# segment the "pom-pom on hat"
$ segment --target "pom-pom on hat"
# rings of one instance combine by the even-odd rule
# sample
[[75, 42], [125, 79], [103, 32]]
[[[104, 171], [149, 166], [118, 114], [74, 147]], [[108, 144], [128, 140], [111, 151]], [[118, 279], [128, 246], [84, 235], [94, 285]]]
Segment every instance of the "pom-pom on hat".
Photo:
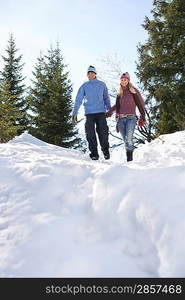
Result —
[[94, 66], [89, 66], [87, 72], [87, 73], [91, 72], [95, 72], [93, 73], [97, 74], [97, 72]]
[[122, 74], [120, 78], [120, 79], [127, 78], [130, 82], [130, 76], [128, 72], [126, 72]]

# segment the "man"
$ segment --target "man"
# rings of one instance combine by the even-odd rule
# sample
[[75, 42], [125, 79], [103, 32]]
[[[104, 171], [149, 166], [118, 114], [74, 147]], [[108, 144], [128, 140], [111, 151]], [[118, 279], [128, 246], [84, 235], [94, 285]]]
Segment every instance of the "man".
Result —
[[73, 123], [77, 123], [77, 114], [80, 107], [83, 101], [85, 112], [86, 120], [85, 124], [85, 128], [86, 138], [88, 142], [90, 153], [89, 155], [92, 160], [99, 160], [97, 137], [96, 139], [96, 132], [97, 132], [102, 151], [105, 159], [110, 159], [108, 136], [108, 128], [106, 118], [106, 110], [109, 110], [111, 108], [109, 95], [108, 94], [108, 90], [105, 83], [99, 80], [97, 80], [96, 75], [97, 73], [95, 67], [89, 66], [87, 72], [87, 76], [89, 80], [82, 85], [79, 89], [76, 98], [74, 108], [72, 112], [72, 119]]

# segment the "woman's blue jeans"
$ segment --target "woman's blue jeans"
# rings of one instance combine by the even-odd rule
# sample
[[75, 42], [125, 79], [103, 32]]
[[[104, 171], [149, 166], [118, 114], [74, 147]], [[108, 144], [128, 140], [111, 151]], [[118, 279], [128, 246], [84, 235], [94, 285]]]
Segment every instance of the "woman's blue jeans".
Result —
[[133, 141], [133, 137], [136, 124], [137, 120], [137, 117], [135, 116], [126, 116], [128, 117], [123, 117], [118, 120], [118, 124], [117, 124], [119, 131], [121, 134], [123, 138], [125, 145], [126, 152], [127, 151], [133, 151], [135, 147], [134, 146]]

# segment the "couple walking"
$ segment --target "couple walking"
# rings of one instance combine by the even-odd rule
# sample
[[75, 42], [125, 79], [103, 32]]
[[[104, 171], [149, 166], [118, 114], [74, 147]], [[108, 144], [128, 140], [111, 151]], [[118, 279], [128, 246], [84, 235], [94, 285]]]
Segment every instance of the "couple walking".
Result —
[[[133, 160], [133, 153], [134, 147], [133, 138], [135, 127], [138, 121], [138, 126], [143, 126], [145, 122], [145, 113], [144, 102], [138, 90], [131, 84], [128, 72], [121, 74], [119, 90], [115, 105], [111, 107], [108, 91], [106, 84], [96, 78], [97, 73], [95, 67], [89, 66], [87, 73], [88, 81], [83, 84], [79, 89], [76, 98], [74, 107], [72, 113], [72, 119], [73, 123], [77, 123], [77, 113], [83, 101], [86, 119], [85, 126], [86, 139], [87, 139], [90, 152], [89, 156], [93, 160], [99, 160], [98, 145], [96, 134], [97, 133], [102, 151], [105, 159], [109, 159], [110, 157], [108, 135], [109, 135], [106, 117], [111, 117], [114, 111], [116, 112], [116, 129], [121, 135], [124, 141], [126, 151], [127, 161]], [[136, 108], [137, 106], [140, 113], [139, 121], [136, 114]]]

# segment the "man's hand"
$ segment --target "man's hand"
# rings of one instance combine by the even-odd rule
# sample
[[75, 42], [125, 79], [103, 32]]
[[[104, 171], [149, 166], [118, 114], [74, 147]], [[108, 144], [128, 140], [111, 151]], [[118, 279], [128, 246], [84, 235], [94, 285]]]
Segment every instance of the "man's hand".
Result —
[[107, 118], [112, 116], [113, 112], [112, 113], [109, 109], [109, 111], [107, 111], [105, 115], [106, 117]]
[[115, 105], [109, 109], [106, 113], [106, 115], [105, 113], [106, 118], [111, 117], [113, 113], [116, 109], [116, 105]]
[[77, 117], [77, 115], [72, 115], [71, 119], [73, 124], [76, 124], [78, 122]]

